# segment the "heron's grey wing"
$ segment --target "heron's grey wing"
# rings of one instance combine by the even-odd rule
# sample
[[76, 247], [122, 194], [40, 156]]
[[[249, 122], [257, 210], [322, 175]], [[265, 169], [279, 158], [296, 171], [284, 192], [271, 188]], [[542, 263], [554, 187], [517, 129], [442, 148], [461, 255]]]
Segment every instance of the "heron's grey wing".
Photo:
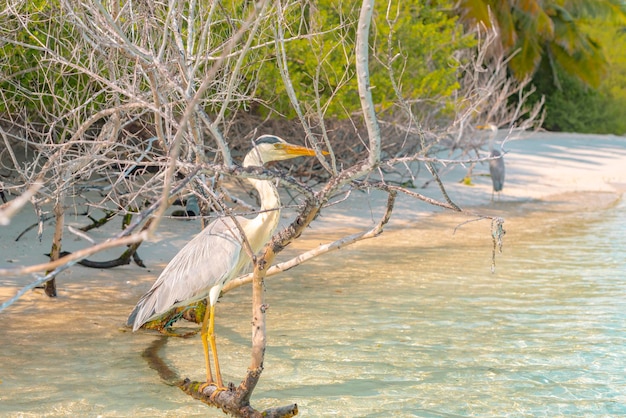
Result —
[[[133, 330], [140, 328], [143, 324], [158, 317], [173, 307], [185, 305], [204, 298], [208, 295], [211, 288], [217, 284], [221, 285], [238, 273], [242, 251], [242, 245], [241, 234], [234, 221], [230, 218], [220, 218], [210, 224], [183, 247], [169, 263], [151, 288], [139, 301], [128, 319], [128, 325], [133, 325]], [[239, 222], [246, 221], [244, 217]]]

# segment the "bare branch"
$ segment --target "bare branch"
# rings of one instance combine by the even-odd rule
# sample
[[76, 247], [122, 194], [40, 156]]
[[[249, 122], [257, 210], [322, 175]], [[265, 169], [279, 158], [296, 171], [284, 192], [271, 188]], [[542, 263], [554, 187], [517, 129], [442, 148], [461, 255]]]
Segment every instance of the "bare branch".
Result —
[[[391, 217], [396, 194], [395, 190], [390, 189], [385, 213], [377, 224], [372, 228], [366, 231], [350, 235], [326, 244], [322, 244], [315, 248], [305, 252], [287, 261], [272, 266], [267, 270], [266, 277], [270, 277], [282, 273], [321, 255], [341, 249], [360, 241], [376, 237], [382, 233], [384, 227]], [[225, 293], [241, 286], [252, 282], [253, 274], [251, 273], [237, 278], [227, 283], [221, 291]]]

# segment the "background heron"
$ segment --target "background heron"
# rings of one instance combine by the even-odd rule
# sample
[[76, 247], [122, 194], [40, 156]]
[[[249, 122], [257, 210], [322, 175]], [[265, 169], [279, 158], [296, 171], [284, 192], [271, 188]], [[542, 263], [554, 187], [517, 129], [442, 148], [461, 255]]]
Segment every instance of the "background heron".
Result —
[[[147, 322], [154, 320], [174, 307], [185, 306], [208, 297], [210, 308], [206, 312], [201, 325], [201, 336], [205, 357], [207, 381], [204, 387], [214, 384], [219, 388], [224, 388], [219, 365], [215, 341], [214, 326], [215, 305], [225, 283], [237, 276], [244, 267], [251, 261], [246, 250], [245, 241], [249, 244], [251, 250], [255, 255], [269, 241], [279, 221], [280, 215], [280, 202], [277, 188], [269, 180], [248, 179], [259, 193], [261, 201], [261, 210], [255, 218], [249, 219], [240, 216], [219, 218], [211, 223], [181, 249], [165, 268], [152, 287], [139, 301], [129, 317], [127, 322], [135, 331]], [[315, 156], [315, 151], [308, 148], [289, 144], [280, 138], [270, 135], [263, 135], [256, 140], [253, 148], [245, 157], [243, 166], [261, 166], [270, 161], [284, 160], [302, 156]], [[209, 355], [209, 344], [213, 357], [216, 381], [212, 376]]]
[[486, 125], [477, 126], [478, 129], [487, 129], [491, 131], [491, 134], [489, 142], [490, 157], [493, 157], [489, 161], [489, 169], [493, 186], [492, 195], [492, 201], [496, 192], [501, 192], [503, 188], [505, 176], [505, 167], [503, 155], [500, 151], [494, 149], [494, 141], [497, 135], [498, 129], [496, 125], [492, 124], [488, 124]]

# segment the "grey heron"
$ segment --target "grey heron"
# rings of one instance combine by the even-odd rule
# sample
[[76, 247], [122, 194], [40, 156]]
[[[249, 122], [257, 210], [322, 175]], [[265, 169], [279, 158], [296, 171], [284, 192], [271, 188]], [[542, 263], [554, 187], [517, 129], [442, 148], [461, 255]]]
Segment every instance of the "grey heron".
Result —
[[491, 136], [489, 142], [490, 159], [489, 162], [489, 169], [493, 186], [492, 197], [493, 202], [494, 193], [502, 191], [505, 177], [505, 167], [503, 155], [500, 151], [494, 149], [494, 141], [498, 131], [497, 125], [489, 124], [477, 126], [478, 129], [487, 129], [491, 131]]
[[[147, 322], [157, 319], [172, 308], [188, 305], [208, 297], [209, 306], [201, 324], [201, 338], [204, 350], [207, 382], [204, 386], [215, 385], [220, 389], [224, 388], [219, 365], [215, 341], [214, 324], [215, 305], [219, 297], [222, 287], [230, 280], [236, 277], [245, 266], [251, 261], [244, 243], [248, 242], [251, 252], [257, 254], [270, 239], [279, 222], [281, 205], [278, 192], [272, 182], [267, 180], [248, 179], [258, 192], [261, 200], [261, 208], [258, 215], [251, 219], [239, 216], [217, 218], [183, 247], [168, 264], [148, 292], [141, 298], [128, 318], [127, 323], [135, 331]], [[286, 160], [300, 156], [315, 156], [315, 151], [305, 147], [290, 144], [273, 135], [264, 135], [255, 140], [255, 145], [244, 158], [243, 167], [260, 166], [270, 161]], [[209, 355], [209, 345], [215, 367], [215, 382], [212, 376]]]

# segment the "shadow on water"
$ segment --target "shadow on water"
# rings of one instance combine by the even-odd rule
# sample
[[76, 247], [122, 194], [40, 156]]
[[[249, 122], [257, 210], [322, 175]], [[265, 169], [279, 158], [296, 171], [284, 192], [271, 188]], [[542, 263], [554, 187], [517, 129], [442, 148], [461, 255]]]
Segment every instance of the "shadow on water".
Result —
[[[498, 256], [496, 273], [490, 274], [491, 242], [488, 222], [470, 223], [451, 233], [465, 219], [442, 214], [410, 227], [392, 226], [380, 237], [317, 259], [267, 282], [268, 344], [264, 374], [255, 393], [255, 404], [260, 408], [296, 401], [303, 416], [432, 417], [480, 416], [617, 416], [626, 414], [626, 281], [626, 203], [622, 200], [599, 209], [575, 211], [570, 197], [553, 203], [498, 204], [483, 211], [506, 212], [504, 253]], [[86, 269], [76, 268], [63, 280], [65, 289], [57, 300], [49, 300], [34, 292], [0, 316], [3, 322], [0, 349], [0, 416], [222, 416], [219, 412], [194, 401], [176, 388], [163, 383], [177, 378], [171, 371], [196, 379], [204, 377], [202, 347], [198, 337], [165, 341], [148, 332], [131, 333], [121, 327], [129, 311], [157, 274], [128, 268], [114, 270], [121, 276], [104, 282]], [[228, 381], [244, 375], [249, 358], [250, 312], [249, 289], [241, 287], [224, 297], [217, 307], [216, 327], [223, 373]], [[159, 351], [164, 363], [151, 369], [141, 355], [151, 346]], [[319, 240], [300, 241], [297, 248], [309, 248]]]

